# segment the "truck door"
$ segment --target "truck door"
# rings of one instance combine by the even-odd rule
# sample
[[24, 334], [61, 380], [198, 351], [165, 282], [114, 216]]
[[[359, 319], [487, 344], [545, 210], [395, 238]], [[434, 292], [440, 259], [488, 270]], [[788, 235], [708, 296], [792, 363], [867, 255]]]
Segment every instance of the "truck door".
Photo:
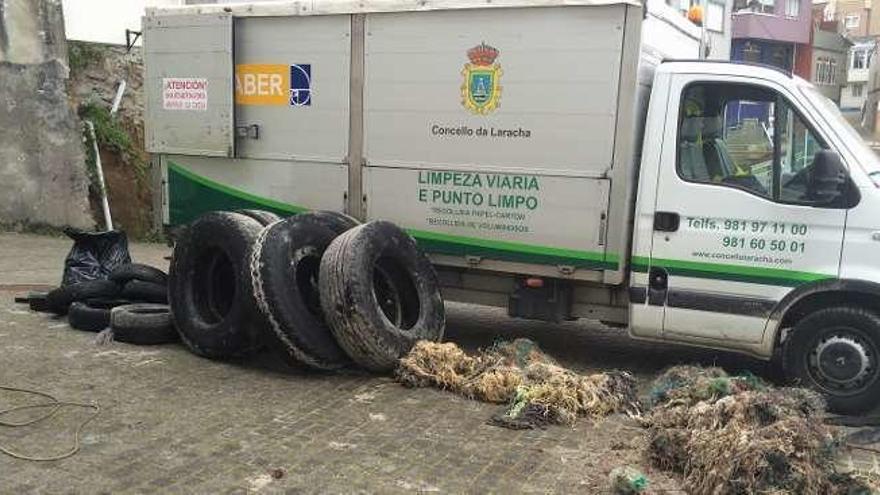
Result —
[[658, 178], [649, 274], [649, 304], [664, 306], [662, 337], [672, 340], [760, 342], [772, 308], [796, 285], [838, 276], [846, 210], [819, 207], [811, 203], [807, 182], [815, 153], [827, 147], [826, 140], [810, 126], [806, 112], [784, 88], [754, 80], [678, 74], [673, 76]]

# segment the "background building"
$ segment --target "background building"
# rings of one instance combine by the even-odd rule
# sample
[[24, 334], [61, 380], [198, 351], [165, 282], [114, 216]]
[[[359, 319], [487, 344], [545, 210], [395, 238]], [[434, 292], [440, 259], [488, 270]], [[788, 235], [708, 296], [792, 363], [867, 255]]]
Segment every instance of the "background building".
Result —
[[812, 5], [810, 0], [735, 0], [732, 22], [732, 59], [775, 66], [794, 73], [807, 79], [811, 79], [812, 52], [811, 48], [812, 24]]
[[[685, 16], [692, 5], [705, 5], [705, 11], [704, 20], [706, 37], [708, 45], [708, 54], [707, 58], [725, 60], [730, 60], [732, 24], [731, 14], [734, 0], [666, 0], [667, 5], [671, 6]], [[652, 3], [648, 2], [649, 8]]]

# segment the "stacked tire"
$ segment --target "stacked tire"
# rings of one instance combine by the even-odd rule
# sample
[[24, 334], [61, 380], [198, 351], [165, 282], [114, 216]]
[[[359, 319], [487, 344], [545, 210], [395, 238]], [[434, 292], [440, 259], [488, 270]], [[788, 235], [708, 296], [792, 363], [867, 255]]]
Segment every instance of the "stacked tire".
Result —
[[[31, 308], [40, 311], [52, 312], [59, 315], [66, 315], [71, 328], [85, 331], [98, 332], [111, 329], [114, 340], [137, 344], [157, 344], [177, 341], [179, 337], [170, 323], [170, 311], [168, 305], [168, 276], [160, 269], [138, 263], [128, 263], [118, 267], [111, 272], [107, 280], [94, 280], [72, 284], [55, 289], [45, 294], [32, 294], [29, 298]], [[144, 305], [151, 307], [148, 315], [143, 312]], [[156, 315], [164, 314], [164, 318]]]
[[378, 221], [363, 224], [344, 214], [332, 212], [310, 212], [283, 219], [250, 210], [209, 213], [199, 218], [187, 228], [175, 247], [170, 272], [169, 291], [173, 321], [183, 340], [194, 353], [211, 359], [246, 356], [266, 346], [282, 355], [288, 362], [320, 370], [332, 370], [355, 365], [379, 372], [390, 371], [417, 340], [441, 340], [445, 324], [444, 308], [436, 273], [411, 236], [390, 222]]

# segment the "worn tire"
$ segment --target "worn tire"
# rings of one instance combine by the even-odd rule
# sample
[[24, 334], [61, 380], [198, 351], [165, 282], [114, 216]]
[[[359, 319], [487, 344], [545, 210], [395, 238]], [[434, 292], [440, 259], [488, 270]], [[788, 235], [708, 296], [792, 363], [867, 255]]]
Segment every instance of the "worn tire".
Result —
[[794, 328], [784, 344], [783, 353], [783, 367], [787, 380], [796, 385], [812, 388], [823, 395], [827, 401], [829, 409], [837, 413], [850, 414], [864, 413], [880, 404], [880, 315], [863, 308], [841, 306], [819, 310], [803, 318]]
[[94, 280], [72, 284], [52, 290], [47, 295], [47, 303], [49, 308], [57, 314], [62, 315], [67, 314], [70, 305], [74, 302], [81, 301], [92, 298], [110, 297], [114, 297], [119, 294], [120, 289], [117, 284], [109, 280]]
[[279, 215], [265, 210], [249, 209], [242, 209], [240, 210], [235, 210], [236, 213], [246, 216], [255, 220], [263, 226], [268, 226], [282, 219]]
[[165, 272], [157, 268], [147, 265], [135, 263], [130, 263], [119, 266], [110, 273], [109, 279], [115, 282], [121, 286], [123, 286], [130, 281], [135, 280], [168, 286], [168, 277]]
[[134, 301], [151, 303], [164, 304], [168, 304], [168, 286], [163, 284], [156, 284], [135, 279], [128, 282], [124, 285], [120, 294], [124, 298]]
[[87, 299], [85, 302], [89, 307], [102, 309], [106, 309], [108, 310], [118, 306], [133, 304], [137, 302], [126, 299], [116, 298], [94, 298], [92, 299]]
[[36, 292], [30, 292], [27, 297], [28, 301], [29, 309], [39, 312], [51, 312], [47, 297], [49, 292]]
[[71, 327], [78, 330], [98, 332], [110, 326], [110, 309], [92, 307], [84, 302], [75, 302], [70, 305], [68, 313], [68, 322]]
[[259, 349], [265, 326], [254, 301], [250, 277], [249, 250], [263, 228], [257, 221], [237, 213], [213, 212], [204, 215], [193, 222], [175, 245], [169, 277], [169, 298], [174, 324], [187, 346], [196, 354], [211, 358], [226, 358], [247, 355]]
[[441, 340], [445, 325], [445, 310], [436, 274], [428, 259], [419, 249], [414, 240], [396, 225], [385, 221], [375, 221], [354, 228], [336, 238], [326, 250], [321, 262], [319, 277], [321, 302], [325, 317], [338, 343], [357, 364], [376, 372], [391, 371], [417, 340]]
[[169, 305], [144, 303], [119, 306], [110, 310], [110, 326], [113, 332], [113, 340], [122, 342], [141, 345], [154, 345], [175, 342], [179, 340], [179, 335], [174, 329]]
[[338, 235], [343, 233], [361, 224], [357, 219], [344, 213], [327, 210], [322, 210], [318, 211], [313, 211], [297, 215], [301, 217], [306, 216], [311, 217], [320, 222], [332, 230]]
[[284, 357], [317, 369], [330, 370], [342, 367], [349, 363], [347, 356], [337, 343], [325, 321], [320, 303], [317, 282], [322, 255], [327, 247], [336, 237], [337, 233], [329, 228], [325, 221], [311, 214], [301, 214], [276, 223], [262, 231], [252, 250], [251, 267], [255, 302], [268, 323], [270, 348], [281, 352]]

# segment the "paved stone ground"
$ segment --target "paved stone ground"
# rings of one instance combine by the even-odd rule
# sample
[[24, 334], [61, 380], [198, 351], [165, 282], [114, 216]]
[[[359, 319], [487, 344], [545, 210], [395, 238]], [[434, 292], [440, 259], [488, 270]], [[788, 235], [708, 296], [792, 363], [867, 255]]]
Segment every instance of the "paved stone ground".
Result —
[[[63, 400], [98, 403], [102, 413], [84, 429], [82, 452], [69, 459], [46, 463], [25, 462], [0, 455], [0, 493], [105, 493], [136, 492], [191, 493], [314, 493], [509, 492], [606, 493], [608, 471], [626, 463], [646, 470], [654, 493], [679, 493], [677, 481], [647, 467], [641, 456], [643, 432], [632, 420], [617, 415], [595, 424], [582, 420], [575, 426], [516, 432], [489, 426], [484, 422], [499, 408], [430, 389], [405, 389], [387, 378], [354, 373], [318, 374], [288, 369], [268, 354], [243, 362], [215, 362], [196, 357], [178, 345], [139, 347], [118, 343], [97, 347], [93, 334], [71, 330], [64, 320], [30, 312], [12, 302], [12, 294], [34, 284], [57, 284], [69, 242], [65, 239], [0, 233], [0, 386], [31, 388], [53, 394]], [[681, 362], [715, 363], [733, 370], [763, 371], [762, 363], [733, 355], [671, 346], [645, 345], [628, 340], [622, 332], [581, 322], [556, 325], [509, 319], [501, 311], [450, 304], [448, 338], [472, 349], [499, 338], [530, 337], [565, 364], [581, 371], [621, 368], [634, 372], [643, 388], [659, 369]], [[45, 455], [62, 451], [72, 442], [75, 425], [89, 413], [70, 409], [47, 422], [29, 428], [0, 428], [0, 445], [27, 453]], [[136, 244], [131, 246], [134, 259], [164, 267], [165, 246]], [[15, 393], [0, 391], [0, 409], [36, 401]], [[844, 460], [853, 464], [875, 462], [871, 456]]]

